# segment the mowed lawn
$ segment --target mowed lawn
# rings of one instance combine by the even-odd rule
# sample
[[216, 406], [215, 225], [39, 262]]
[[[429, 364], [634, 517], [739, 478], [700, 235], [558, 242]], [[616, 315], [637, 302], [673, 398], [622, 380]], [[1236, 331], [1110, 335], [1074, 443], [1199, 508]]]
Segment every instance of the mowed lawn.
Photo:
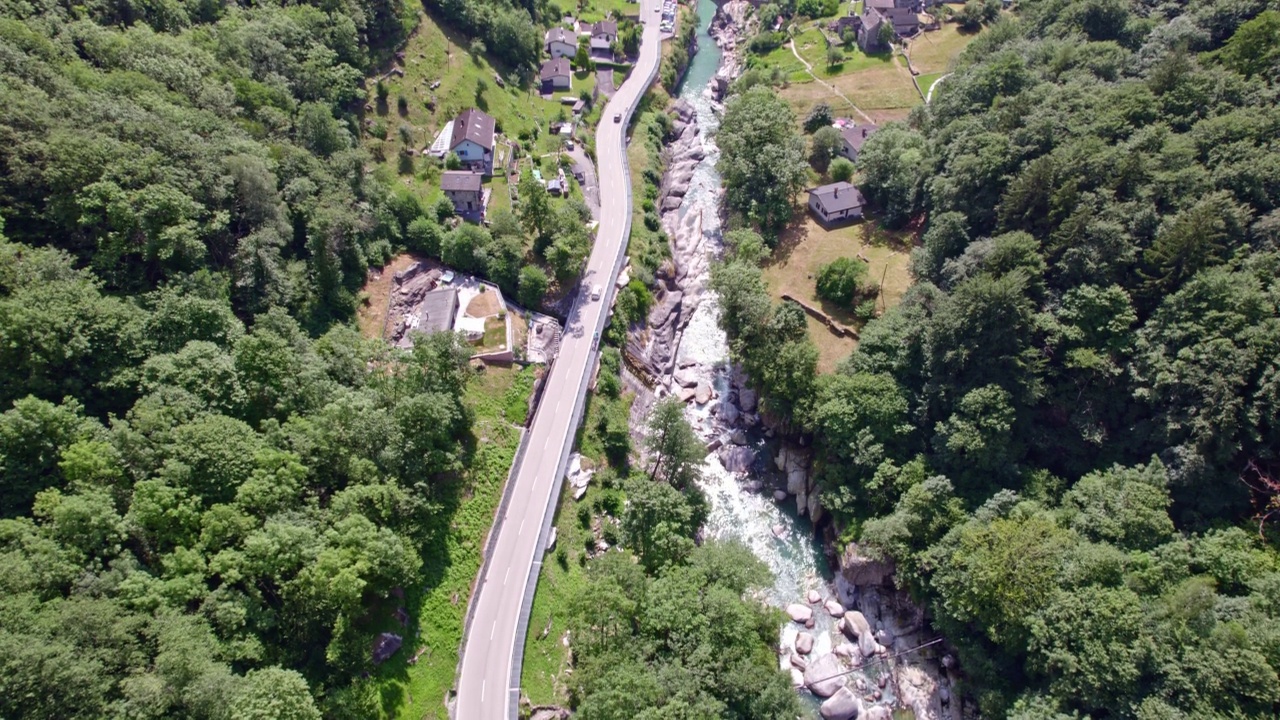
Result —
[[[789, 102], [798, 117], [803, 117], [818, 103], [826, 102], [840, 115], [855, 115], [840, 93], [878, 122], [902, 119], [922, 101], [904, 61], [887, 53], [868, 54], [856, 47], [841, 49], [846, 59], [838, 65], [827, 66], [827, 42], [815, 25], [811, 24], [794, 36], [796, 50], [813, 68], [813, 72], [821, 82], [813, 82], [786, 45], [754, 60], [758, 65], [781, 68], [792, 82], [779, 89], [779, 94]], [[951, 67], [955, 59], [975, 37], [977, 33], [962, 33], [954, 23], [946, 23], [937, 31], [922, 33], [910, 42], [908, 50], [914, 67], [922, 75], [917, 78], [922, 92], [927, 93], [930, 85]], [[838, 94], [822, 83], [835, 87]]]
[[[824, 228], [805, 213], [795, 218], [791, 226], [783, 235], [773, 257], [764, 267], [764, 276], [772, 296], [777, 299], [786, 294], [820, 308], [840, 324], [857, 329], [861, 324], [848, 309], [839, 307], [818, 298], [816, 294], [816, 278], [820, 268], [840, 257], [856, 258], [860, 253], [869, 260], [867, 279], [883, 286], [876, 305], [882, 310], [896, 305], [910, 285], [909, 261], [910, 237], [897, 236], [881, 231], [872, 220], [830, 229]], [[837, 336], [816, 319], [809, 317], [809, 333], [820, 351], [819, 371], [829, 372], [855, 348], [854, 339]]]
[[[962, 32], [956, 23], [944, 23], [938, 31], [922, 33], [909, 44], [909, 52], [913, 67], [923, 75], [949, 72], [954, 61], [973, 40], [979, 34], [975, 32]], [[951, 4], [952, 9], [958, 12], [963, 6]], [[927, 89], [922, 81], [921, 88]]]

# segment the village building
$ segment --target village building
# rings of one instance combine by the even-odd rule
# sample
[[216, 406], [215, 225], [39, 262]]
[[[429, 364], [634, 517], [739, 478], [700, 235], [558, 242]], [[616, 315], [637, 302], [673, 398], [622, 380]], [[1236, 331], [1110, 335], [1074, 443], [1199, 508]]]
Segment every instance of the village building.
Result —
[[890, 27], [892, 36], [900, 39], [915, 36], [920, 30], [919, 12], [923, 9], [920, 0], [867, 0], [860, 18], [861, 23], [857, 31], [858, 46], [865, 52], [873, 52], [887, 49], [883, 27]]
[[569, 60], [563, 57], [546, 61], [542, 65], [540, 71], [540, 78], [542, 93], [548, 94], [557, 90], [567, 90], [571, 88], [572, 71]]
[[544, 48], [548, 55], [553, 59], [566, 57], [571, 58], [576, 54], [577, 46], [577, 39], [575, 35], [562, 27], [556, 27], [547, 31], [544, 38]]
[[441, 189], [453, 204], [456, 212], [464, 218], [476, 220], [483, 219], [485, 207], [484, 192], [481, 173], [470, 171], [444, 171], [441, 177]]
[[444, 287], [427, 293], [418, 308], [416, 330], [425, 333], [443, 332], [452, 330], [459, 304], [458, 289], [451, 287]]
[[851, 161], [856, 161], [863, 145], [867, 139], [878, 130], [878, 126], [869, 124], [855, 124], [848, 125], [841, 129], [841, 135], [843, 143], [839, 154]]
[[822, 224], [829, 225], [861, 219], [865, 202], [861, 193], [856, 187], [847, 182], [838, 182], [809, 189], [808, 208]]
[[829, 23], [827, 27], [837, 40], [843, 40], [846, 33], [851, 32], [856, 36], [861, 27], [862, 22], [861, 17], [851, 14], [843, 16]]
[[618, 29], [616, 21], [603, 20], [592, 24], [590, 32], [590, 46], [593, 52], [600, 51], [611, 52], [613, 44], [617, 40], [618, 34]]
[[460, 113], [452, 122], [447, 124], [433, 143], [429, 152], [441, 156], [448, 153], [439, 152], [444, 148], [456, 155], [466, 169], [479, 172], [486, 175], [492, 174], [495, 140], [495, 122], [493, 118], [479, 109], [471, 108]]

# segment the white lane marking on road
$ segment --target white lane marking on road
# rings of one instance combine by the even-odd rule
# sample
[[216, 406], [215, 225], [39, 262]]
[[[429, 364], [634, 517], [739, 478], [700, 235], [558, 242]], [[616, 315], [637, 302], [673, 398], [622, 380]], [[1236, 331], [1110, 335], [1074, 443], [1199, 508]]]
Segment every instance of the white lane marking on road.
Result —
[[522, 518], [521, 524], [518, 533], [517, 537], [522, 537], [523, 534], [523, 530], [525, 522], [525, 518]]
[[509, 577], [511, 566], [509, 565], [508, 564], [506, 572], [504, 576], [504, 586], [506, 585], [509, 578]]
[[485, 693], [485, 688], [488, 680], [482, 680], [482, 687], [480, 695], [480, 699], [483, 704]]
[[490, 640], [492, 640], [493, 639], [496, 632], [496, 626], [497, 622], [496, 619], [493, 623], [491, 630]]

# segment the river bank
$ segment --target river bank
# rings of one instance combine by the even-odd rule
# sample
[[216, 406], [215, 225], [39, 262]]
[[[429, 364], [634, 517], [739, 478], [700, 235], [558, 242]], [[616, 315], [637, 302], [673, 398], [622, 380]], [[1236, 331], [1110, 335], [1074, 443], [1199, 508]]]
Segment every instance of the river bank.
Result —
[[[810, 471], [811, 455], [798, 438], [781, 437], [760, 414], [748, 378], [730, 362], [727, 340], [718, 327], [716, 295], [708, 288], [711, 264], [722, 253], [723, 191], [715, 166], [720, 154], [713, 140], [726, 91], [745, 65], [739, 48], [751, 32], [752, 14], [745, 0], [732, 0], [719, 6], [702, 0], [698, 47], [672, 109], [672, 128], [664, 154], [665, 171], [656, 202], [672, 256], [655, 274], [655, 302], [645, 326], [629, 332], [627, 347], [630, 360], [654, 381], [653, 396], [674, 395], [686, 403], [686, 415], [708, 448], [703, 485], [712, 509], [703, 533], [709, 538], [738, 539], [771, 567], [776, 583], [760, 599], [787, 612], [792, 619], [778, 629], [779, 667], [790, 672], [811, 716], [889, 718], [892, 710], [907, 709], [919, 720], [947, 720], [960, 716], [951, 699], [949, 664], [936, 645], [914, 649], [935, 639], [920, 610], [893, 584], [893, 566], [861, 556], [855, 547], [839, 548]], [[640, 400], [633, 408], [632, 427], [640, 427], [648, 403]]]

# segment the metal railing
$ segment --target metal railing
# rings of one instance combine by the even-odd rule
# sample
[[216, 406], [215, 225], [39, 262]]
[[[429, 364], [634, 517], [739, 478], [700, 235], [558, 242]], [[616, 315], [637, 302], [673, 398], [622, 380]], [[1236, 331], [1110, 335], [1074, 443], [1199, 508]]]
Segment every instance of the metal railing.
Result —
[[[509, 688], [508, 716], [514, 718], [519, 715], [519, 697], [524, 647], [530, 615], [552, 522], [563, 486], [564, 472], [585, 408], [585, 384], [597, 362], [599, 337], [595, 334], [584, 373], [579, 378], [570, 428], [560, 453], [553, 488], [545, 508], [538, 543], [538, 552], [530, 568], [517, 625], [510, 670], [514, 687]], [[526, 454], [530, 432], [543, 408], [541, 401], [533, 417], [524, 429], [487, 539], [480, 569], [469, 598], [465, 616], [454, 686], [457, 687], [476, 606], [476, 600], [485, 582], [497, 540], [504, 524], [514, 490], [514, 483]], [[635, 104], [623, 111], [622, 162], [627, 203], [622, 237], [602, 300], [605, 308], [611, 307], [629, 242], [633, 214], [629, 157], [627, 152], [625, 128], [629, 126], [634, 112], [659, 73], [660, 60], [644, 80], [644, 90], [637, 97]], [[579, 314], [582, 295], [578, 293], [566, 319], [572, 319]], [[558, 356], [549, 363], [545, 382], [550, 383]], [[604, 311], [599, 318], [607, 323], [608, 311]]]
[[[531, 565], [516, 630], [512, 661], [510, 665], [513, 687], [509, 688], [508, 717], [515, 718], [519, 716], [519, 698], [524, 648], [533, 601], [556, 507], [563, 489], [564, 472], [585, 407], [585, 386], [597, 361], [599, 338], [598, 333], [593, 336], [591, 353], [575, 392], [575, 403], [571, 424], [558, 460], [556, 477], [546, 506], [543, 511], [543, 521], [538, 542], [538, 554]], [[643, 97], [658, 75], [661, 63], [660, 58], [644, 81], [644, 91], [637, 96], [636, 102], [622, 113], [622, 163], [624, 180], [623, 187], [627, 201], [622, 238], [601, 300], [604, 304], [599, 321], [607, 322], [616, 290], [616, 283], [625, 259], [630, 237], [633, 216], [630, 169], [626, 140], [626, 129]], [[582, 295], [578, 294], [568, 318], [573, 318], [579, 310]]]

